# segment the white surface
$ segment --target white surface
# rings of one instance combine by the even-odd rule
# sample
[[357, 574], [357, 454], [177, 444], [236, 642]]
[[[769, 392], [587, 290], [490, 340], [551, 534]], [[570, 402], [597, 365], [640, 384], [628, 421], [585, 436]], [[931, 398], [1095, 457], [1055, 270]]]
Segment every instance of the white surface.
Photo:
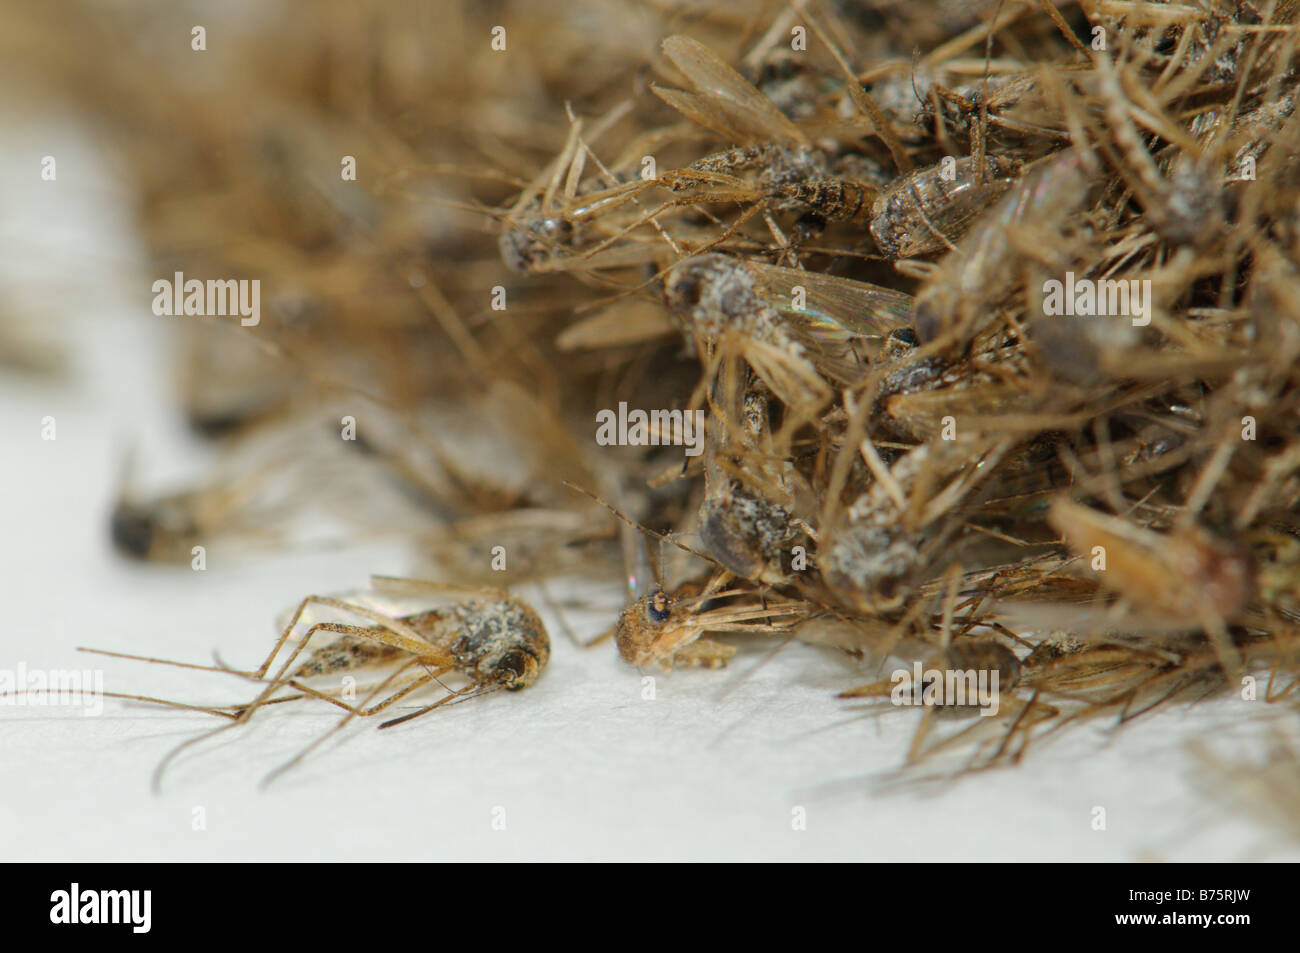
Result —
[[[549, 670], [529, 691], [472, 701], [387, 732], [358, 722], [266, 792], [256, 782], [337, 720], [326, 706], [264, 711], [252, 724], [193, 749], [174, 764], [159, 798], [149, 793], [149, 774], [169, 747], [214, 723], [210, 718], [107, 701], [103, 716], [89, 719], [74, 709], [0, 708], [0, 860], [224, 859], [827, 858], [906, 861], [956, 859], [1300, 859], [1296, 846], [1207, 800], [1184, 747], [1188, 738], [1217, 738], [1236, 754], [1247, 754], [1262, 734], [1262, 719], [1242, 719], [1239, 701], [1165, 711], [1114, 736], [1101, 724], [1086, 726], [1035, 752], [1024, 765], [925, 787], [887, 785], [915, 726], [915, 712], [864, 718], [833, 692], [876, 676], [842, 654], [801, 645], [755, 645], [724, 671], [687, 671], [657, 678], [657, 699], [643, 701], [641, 674], [618, 661], [610, 643], [582, 652], [548, 615], [555, 650]], [[246, 699], [248, 689], [231, 678], [76, 654], [79, 644], [206, 662], [214, 648], [235, 665], [259, 661], [272, 638], [272, 621], [304, 595], [355, 588], [372, 573], [404, 573], [410, 561], [396, 546], [267, 557], [211, 549], [207, 572], [134, 565], [114, 555], [107, 540], [106, 518], [121, 451], [137, 440], [154, 469], [183, 468], [194, 452], [167, 406], [166, 324], [148, 312], [148, 275], [129, 266], [134, 253], [105, 180], [87, 181], [61, 158], [58, 187], [44, 186], [29, 172], [48, 148], [35, 136], [10, 140], [0, 190], [5, 209], [24, 209], [26, 225], [6, 225], [6, 245], [40, 247], [42, 275], [65, 275], [72, 293], [49, 299], [77, 342], [77, 375], [66, 384], [0, 377], [0, 587], [0, 667], [103, 667], [107, 688], [201, 702]], [[619, 601], [612, 585], [585, 632], [608, 625]], [[88, 246], [116, 249], [113, 268], [88, 271]], [[40, 419], [57, 417], [57, 441], [40, 440]], [[1097, 804], [1108, 809], [1106, 832], [1090, 827]], [[792, 831], [792, 809], [806, 808], [807, 830]], [[206, 809], [206, 830], [193, 830], [194, 808]], [[505, 831], [492, 829], [497, 807], [505, 808]]]

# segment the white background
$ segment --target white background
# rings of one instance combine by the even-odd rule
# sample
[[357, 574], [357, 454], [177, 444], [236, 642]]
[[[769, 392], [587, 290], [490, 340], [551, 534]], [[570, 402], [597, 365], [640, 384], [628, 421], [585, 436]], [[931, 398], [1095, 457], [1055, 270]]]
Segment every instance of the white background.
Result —
[[[547, 673], [532, 689], [462, 704], [388, 732], [358, 722], [264, 792], [257, 781], [337, 720], [326, 706], [264, 711], [252, 724], [192, 749], [173, 766], [160, 797], [149, 792], [150, 773], [167, 749], [213, 724], [208, 717], [108, 701], [98, 719], [70, 709], [0, 707], [0, 860], [699, 858], [926, 860], [1300, 859], [1298, 846], [1224, 799], [1228, 780], [1199, 770], [1187, 742], [1197, 738], [1238, 759], [1257, 757], [1268, 718], [1234, 699], [1162, 712], [1118, 733], [1098, 721], [1038, 749], [1019, 767], [923, 784], [891, 784], [915, 725], [915, 713], [865, 714], [833, 693], [876, 677], [876, 671], [838, 653], [798, 644], [747, 647], [725, 671], [682, 671], [658, 678], [656, 700], [643, 701], [641, 674], [617, 660], [612, 644], [579, 650], [548, 613], [555, 653]], [[73, 125], [12, 112], [0, 176], [0, 291], [73, 349], [73, 374], [64, 382], [0, 377], [0, 667], [102, 668], [108, 689], [213, 703], [246, 699], [249, 689], [230, 678], [77, 654], [78, 644], [205, 662], [216, 648], [233, 664], [253, 665], [268, 648], [277, 618], [303, 595], [358, 588], [371, 573], [407, 573], [412, 559], [397, 545], [267, 556], [214, 548], [206, 571], [132, 564], [110, 550], [106, 522], [123, 453], [138, 446], [155, 482], [201, 472], [208, 452], [190, 441], [170, 407], [169, 321], [149, 313], [151, 275], [130, 226], [110, 159]], [[565, 616], [587, 636], [610, 624], [620, 601], [613, 571], [608, 585], [577, 593], [600, 611]], [[58, 183], [38, 181], [40, 155], [59, 154]], [[41, 418], [57, 419], [57, 441], [40, 440]], [[794, 808], [806, 809], [807, 830], [791, 830]], [[1107, 830], [1091, 827], [1096, 805], [1107, 810]], [[505, 808], [505, 830], [492, 829], [495, 808]], [[206, 814], [206, 830], [194, 830], [195, 808]]]

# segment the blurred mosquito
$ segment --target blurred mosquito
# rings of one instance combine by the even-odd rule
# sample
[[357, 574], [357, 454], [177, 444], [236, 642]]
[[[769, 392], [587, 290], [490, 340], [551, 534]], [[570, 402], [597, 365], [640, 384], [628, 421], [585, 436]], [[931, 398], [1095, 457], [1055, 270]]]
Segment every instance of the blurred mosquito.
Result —
[[109, 519], [110, 539], [119, 553], [135, 559], [160, 562], [189, 562], [197, 546], [206, 546], [219, 537], [238, 535], [247, 539], [274, 539], [273, 525], [282, 524], [286, 513], [277, 503], [278, 487], [289, 475], [286, 461], [272, 457], [262, 459], [250, 469], [242, 471], [232, 465], [233, 455], [192, 489], [145, 497], [131, 487], [133, 456], [126, 459], [125, 475]]
[[[862, 181], [849, 172], [860, 162], [832, 160], [823, 149], [812, 145], [807, 135], [756, 88], [702, 44], [685, 36], [672, 36], [663, 42], [663, 51], [692, 84], [693, 92], [653, 86], [653, 92], [688, 118], [732, 142], [751, 143], [718, 152], [644, 182], [615, 187], [590, 196], [571, 213], [575, 221], [603, 213], [653, 186], [664, 187], [678, 196], [641, 215], [627, 230], [652, 222], [671, 209], [703, 203], [734, 203], [750, 206], [713, 244], [725, 241], [753, 216], [762, 213], [779, 247], [789, 252], [789, 241], [769, 213], [773, 211], [797, 213], [796, 231], [804, 236], [816, 233], [828, 221], [866, 220], [881, 183]], [[602, 251], [620, 237], [615, 236], [586, 253]], [[759, 170], [751, 182], [741, 174]]]
[[1143, 622], [1144, 628], [1202, 627], [1216, 649], [1225, 672], [1236, 673], [1242, 666], [1241, 653], [1233, 643], [1225, 624], [1239, 616], [1253, 597], [1256, 589], [1255, 568], [1247, 550], [1220, 540], [1195, 525], [1180, 525], [1163, 534], [1062, 498], [1053, 503], [1048, 519], [1074, 552], [1098, 567], [1097, 578], [1101, 585], [1129, 599], [1137, 612], [1156, 616]]
[[991, 322], [996, 311], [990, 306], [1007, 293], [1018, 277], [1017, 264], [1020, 258], [1007, 232], [1025, 224], [1046, 232], [1056, 231], [1083, 203], [1099, 166], [1094, 157], [1082, 147], [1060, 152], [1025, 174], [977, 223], [973, 231], [937, 265], [916, 298], [913, 326], [923, 342], [932, 341], [945, 331], [956, 340], [966, 339]]

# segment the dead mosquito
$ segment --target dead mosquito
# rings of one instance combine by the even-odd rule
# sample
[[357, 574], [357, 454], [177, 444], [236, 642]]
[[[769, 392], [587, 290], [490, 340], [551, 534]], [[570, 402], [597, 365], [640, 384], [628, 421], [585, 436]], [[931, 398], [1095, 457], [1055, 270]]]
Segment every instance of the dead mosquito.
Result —
[[714, 253], [687, 258], [675, 265], [664, 280], [664, 301], [698, 340], [715, 346], [727, 338], [735, 342], [739, 352], [769, 388], [790, 408], [805, 408], [823, 403], [831, 394], [823, 376], [840, 383], [860, 377], [863, 356], [858, 347], [904, 325], [913, 300], [905, 293], [830, 275], [755, 263]]
[[983, 172], [976, 167], [972, 158], [946, 159], [896, 180], [877, 197], [871, 209], [870, 230], [881, 250], [888, 258], [908, 258], [953, 246], [976, 216], [1010, 187], [1018, 171], [1019, 161], [987, 155]]
[[[309, 698], [320, 699], [347, 712], [335, 726], [269, 776], [268, 781], [292, 767], [355, 717], [373, 717], [434, 684], [446, 690], [442, 698], [380, 724], [387, 729], [450, 704], [502, 690], [517, 691], [532, 685], [544, 670], [550, 657], [550, 641], [539, 615], [528, 604], [503, 592], [484, 592], [480, 596], [421, 611], [398, 614], [381, 611], [356, 600], [310, 595], [299, 603], [267, 657], [255, 670], [241, 670], [222, 665], [200, 665], [96, 649], [81, 649], [96, 654], [234, 675], [263, 686], [259, 694], [247, 703], [216, 707], [194, 705], [138, 695], [110, 694], [114, 697], [207, 712], [228, 719], [230, 723], [182, 743], [166, 755], [154, 773], [154, 788], [158, 789], [165, 770], [178, 754], [200, 741], [248, 721], [261, 707]], [[408, 594], [424, 591], [446, 592], [449, 587], [415, 580], [376, 576], [371, 584], [380, 592]], [[312, 607], [327, 609], [340, 616], [365, 620], [365, 624], [336, 621], [313, 621], [299, 638], [295, 633]], [[338, 685], [341, 675], [374, 673], [379, 680], [363, 688]], [[467, 683], [462, 689], [448, 688], [441, 679], [456, 675]]]
[[922, 289], [917, 293], [913, 319], [916, 332], [924, 342], [932, 341], [945, 331], [956, 339], [968, 338], [994, 318], [994, 306], [1010, 290], [1018, 276], [1020, 258], [1007, 232], [1025, 224], [1046, 232], [1058, 228], [1083, 204], [1098, 167], [1094, 156], [1077, 147], [1057, 154], [1027, 172], [978, 222], [957, 247], [940, 261]]
[[720, 566], [704, 580], [685, 581], [669, 590], [664, 586], [662, 560], [652, 558], [648, 541], [666, 542], [691, 555], [709, 558], [671, 537], [651, 532], [603, 500], [577, 487], [572, 487], [602, 504], [624, 524], [623, 538], [628, 602], [610, 633], [623, 660], [637, 666], [656, 664], [667, 671], [675, 666], [712, 668], [724, 665], [735, 653], [737, 647], [703, 637], [712, 633], [767, 634], [788, 631], [808, 615], [806, 605], [802, 601], [769, 598], [746, 588], [726, 588], [734, 576]]
[[735, 365], [720, 368], [704, 453], [705, 494], [699, 510], [699, 538], [703, 550], [740, 578], [776, 585], [787, 582], [795, 545], [808, 546], [808, 525], [793, 515], [798, 497], [807, 505], [811, 502], [810, 488], [800, 486], [794, 467], [776, 449], [772, 438], [766, 389], [755, 381], [745, 386]]

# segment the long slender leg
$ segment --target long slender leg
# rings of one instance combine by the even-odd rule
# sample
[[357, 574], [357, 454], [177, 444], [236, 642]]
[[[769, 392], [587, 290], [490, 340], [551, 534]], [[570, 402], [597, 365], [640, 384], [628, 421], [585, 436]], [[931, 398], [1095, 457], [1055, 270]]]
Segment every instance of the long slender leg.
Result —
[[377, 686], [358, 707], [349, 710], [331, 729], [321, 735], [292, 758], [266, 776], [261, 783], [263, 787], [293, 767], [326, 740], [338, 732], [355, 717], [364, 717], [383, 710], [400, 699], [436, 678], [432, 672], [403, 687], [368, 709], [365, 705], [377, 696], [401, 674], [414, 665], [419, 664], [418, 660], [411, 660], [400, 667]]
[[[445, 668], [454, 667], [454, 658], [421, 639], [413, 646], [406, 637], [382, 627], [364, 627], [326, 622], [313, 625], [306, 636], [294, 650], [273, 679], [268, 680], [267, 688], [246, 709], [243, 717], [245, 721], [280, 688], [292, 682], [292, 676], [286, 676], [286, 672], [307, 646], [316, 632], [324, 631], [363, 638], [408, 652], [416, 659]], [[305, 688], [299, 683], [295, 683], [299, 689]]]
[[[243, 706], [209, 706], [197, 705], [171, 700], [135, 694], [108, 692], [100, 692], [99, 697], [113, 698], [131, 701], [137, 701], [167, 707], [190, 711], [196, 711], [233, 719], [238, 718], [238, 711]], [[0, 698], [29, 694], [25, 689], [8, 692], [0, 692]]]
[[138, 655], [88, 647], [78, 647], [77, 651], [109, 657], [140, 661], [200, 671], [220, 672], [230, 674], [235, 674], [245, 678], [253, 677], [254, 673], [239, 670], [223, 665], [208, 665], [196, 663], [190, 663], [154, 657]]
[[[245, 707], [231, 723], [189, 739], [173, 748], [160, 762], [153, 773], [152, 788], [155, 794], [160, 793], [162, 779], [168, 764], [185, 749], [197, 743], [243, 723], [254, 707], [259, 707], [263, 704], [272, 704], [290, 699], [283, 698], [260, 702], [257, 706]], [[401, 671], [400, 670], [375, 689], [372, 695], [382, 690], [383, 686]], [[312, 694], [334, 701], [321, 693], [312, 692]], [[296, 685], [296, 687], [305, 688], [305, 686]], [[293, 696], [298, 699], [303, 696]]]
[[511, 599], [509, 591], [503, 588], [479, 586], [466, 586], [412, 578], [381, 575], [372, 575], [371, 580], [372, 589], [379, 592], [387, 591], [397, 594], [408, 594], [412, 592], [466, 593], [496, 599]]
[[[381, 622], [381, 627], [361, 627], [328, 622], [314, 624], [257, 698], [244, 707], [234, 722], [182, 742], [165, 755], [154, 772], [153, 785], [155, 791], [160, 790], [162, 777], [171, 761], [187, 748], [232, 727], [248, 721], [257, 709], [271, 702], [274, 693], [289, 683], [286, 673], [308, 645], [316, 631], [326, 631], [365, 638], [398, 648], [438, 665], [450, 664], [452, 660], [434, 646], [420, 638], [410, 628], [368, 608], [319, 597], [307, 597], [300, 605], [266, 662], [255, 676], [260, 681], [265, 680], [265, 673], [295, 626], [306, 606], [312, 601], [375, 618]], [[389, 630], [389, 626], [412, 632], [411, 638], [397, 632]], [[297, 685], [300, 690], [305, 686]]]
[[[430, 645], [415, 630], [389, 615], [359, 604], [321, 596], [308, 596], [302, 600], [271, 652], [259, 668], [254, 671], [254, 677], [261, 679], [265, 677], [275, 658], [292, 633], [309, 605], [327, 606], [368, 619], [396, 634], [403, 636], [411, 640], [411, 647], [398, 646], [419, 655], [418, 647]], [[288, 669], [291, 660], [281, 667], [279, 675]], [[310, 639], [304, 638], [303, 645]]]
[[[429, 674], [419, 677], [395, 692], [387, 698], [368, 708], [363, 708], [352, 705], [328, 692], [313, 688], [296, 680], [290, 680], [286, 684], [305, 693], [301, 697], [314, 697], [343, 709], [356, 717], [369, 717], [384, 710], [392, 704], [424, 685], [451, 671], [448, 667], [434, 670], [426, 670]], [[367, 700], [392, 681], [390, 676], [368, 691]], [[410, 667], [408, 663], [402, 670]]]

